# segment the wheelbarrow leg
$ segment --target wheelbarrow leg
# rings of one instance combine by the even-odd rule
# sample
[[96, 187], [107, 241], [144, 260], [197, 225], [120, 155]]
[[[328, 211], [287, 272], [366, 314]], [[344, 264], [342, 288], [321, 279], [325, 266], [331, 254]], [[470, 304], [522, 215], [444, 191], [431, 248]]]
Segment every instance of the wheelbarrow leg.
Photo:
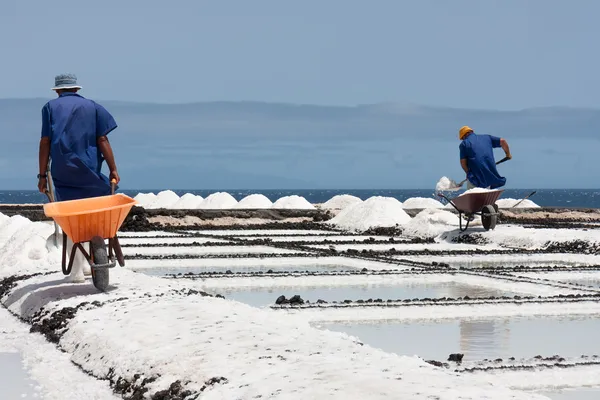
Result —
[[125, 264], [124, 256], [117, 236], [115, 235], [112, 239], [112, 248], [114, 248], [114, 250], [115, 254], [120, 266], [123, 267]]
[[62, 261], [62, 265], [61, 263], [63, 274], [67, 275], [71, 272], [65, 272], [67, 271], [66, 266], [67, 268], [67, 245], [68, 243], [67, 238], [68, 240], [66, 233], [63, 232]]

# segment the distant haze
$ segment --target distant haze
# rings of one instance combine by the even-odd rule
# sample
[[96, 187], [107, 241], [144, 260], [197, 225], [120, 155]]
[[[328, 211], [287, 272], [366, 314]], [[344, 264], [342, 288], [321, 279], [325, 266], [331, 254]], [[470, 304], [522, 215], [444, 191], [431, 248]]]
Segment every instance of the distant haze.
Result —
[[[489, 133], [507, 138], [515, 159], [499, 166], [501, 173], [508, 177], [508, 188], [596, 188], [600, 185], [597, 155], [600, 144], [600, 110], [568, 108], [540, 108], [517, 111], [496, 111], [457, 109], [388, 103], [343, 107], [245, 102], [215, 102], [180, 104], [154, 104], [101, 101], [116, 118], [119, 127], [109, 136], [115, 150], [123, 188], [225, 189], [238, 188], [274, 189], [315, 188], [433, 188], [440, 177], [446, 175], [456, 180], [464, 178], [459, 163], [457, 131], [460, 126], [468, 124], [481, 134]], [[0, 188], [5, 189], [34, 189], [36, 183], [38, 142], [40, 134], [41, 107], [49, 99], [0, 99], [0, 133], [3, 143], [0, 149]], [[497, 159], [504, 155], [499, 149]]]

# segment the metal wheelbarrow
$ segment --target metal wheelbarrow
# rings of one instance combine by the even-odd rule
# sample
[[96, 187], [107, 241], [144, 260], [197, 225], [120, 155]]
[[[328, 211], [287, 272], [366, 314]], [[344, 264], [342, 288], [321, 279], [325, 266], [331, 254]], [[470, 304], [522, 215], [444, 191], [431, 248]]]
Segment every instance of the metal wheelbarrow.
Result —
[[[459, 214], [459, 228], [462, 233], [467, 230], [470, 222], [473, 220], [475, 215], [480, 215], [483, 227], [486, 231], [495, 229], [497, 223], [499, 207], [495, 203], [505, 190], [492, 190], [492, 191], [476, 193], [466, 193], [451, 199], [442, 194], [437, 195], [444, 199], [454, 207]], [[463, 216], [465, 217], [466, 223], [463, 229]]]
[[[44, 212], [46, 216], [51, 217], [63, 230], [62, 271], [64, 275], [70, 275], [77, 250], [81, 251], [91, 267], [93, 285], [100, 291], [106, 291], [109, 284], [109, 269], [115, 267], [117, 261], [122, 268], [125, 264], [124, 258], [117, 235], [118, 231], [131, 209], [137, 202], [133, 199], [123, 194], [114, 194], [116, 181], [111, 181], [112, 195], [67, 201], [44, 203]], [[73, 241], [73, 246], [67, 263], [67, 237]], [[84, 243], [89, 243], [89, 252], [84, 249]], [[106, 244], [105, 239], [108, 239], [108, 253]]]

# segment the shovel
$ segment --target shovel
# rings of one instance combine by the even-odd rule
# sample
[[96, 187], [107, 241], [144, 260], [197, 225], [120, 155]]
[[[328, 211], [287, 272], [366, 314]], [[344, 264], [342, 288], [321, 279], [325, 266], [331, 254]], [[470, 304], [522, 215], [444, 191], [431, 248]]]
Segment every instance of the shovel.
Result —
[[[468, 179], [464, 179], [464, 180], [457, 184], [455, 181], [451, 180], [451, 186], [444, 191], [457, 191], [461, 189], [464, 184], [467, 180]], [[498, 165], [509, 160], [509, 159], [510, 158], [506, 157], [501, 160], [495, 163]]]
[[[48, 198], [49, 202], [54, 202], [54, 193], [52, 185], [52, 179], [50, 171], [50, 162], [49, 162], [47, 167], [48, 181], [47, 179], [48, 187], [45, 192], [45, 193]], [[55, 233], [54, 231], [53, 238], [52, 238], [55, 246], [58, 247], [58, 237], [60, 233], [58, 224], [54, 220]]]

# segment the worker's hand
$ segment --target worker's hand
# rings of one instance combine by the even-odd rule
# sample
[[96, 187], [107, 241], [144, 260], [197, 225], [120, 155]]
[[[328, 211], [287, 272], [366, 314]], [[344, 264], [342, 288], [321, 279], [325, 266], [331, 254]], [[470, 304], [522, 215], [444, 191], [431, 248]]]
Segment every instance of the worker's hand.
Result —
[[38, 188], [40, 193], [45, 194], [47, 190], [47, 178], [39, 178], [38, 183]]
[[113, 171], [111, 171], [109, 175], [109, 179], [112, 183], [113, 178], [115, 180], [117, 184], [120, 182], [120, 178], [117, 171], [115, 170]]
[[512, 159], [512, 155], [509, 153], [507, 153], [506, 156], [507, 159], [510, 160]]

